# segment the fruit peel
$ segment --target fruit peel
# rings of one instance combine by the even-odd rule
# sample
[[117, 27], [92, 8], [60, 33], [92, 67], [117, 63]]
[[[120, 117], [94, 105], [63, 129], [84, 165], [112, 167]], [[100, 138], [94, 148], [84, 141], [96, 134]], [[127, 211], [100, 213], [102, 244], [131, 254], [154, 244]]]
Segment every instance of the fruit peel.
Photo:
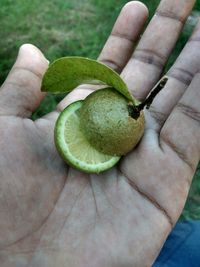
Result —
[[112, 88], [107, 88], [105, 89], [101, 89], [91, 94], [85, 99], [80, 111], [80, 127], [88, 141], [92, 145], [98, 150], [103, 153], [115, 156], [121, 156], [126, 154], [130, 151], [137, 145], [143, 134], [144, 130], [144, 114], [142, 111], [138, 119], [132, 118], [129, 114], [128, 108], [129, 102], [125, 97]]

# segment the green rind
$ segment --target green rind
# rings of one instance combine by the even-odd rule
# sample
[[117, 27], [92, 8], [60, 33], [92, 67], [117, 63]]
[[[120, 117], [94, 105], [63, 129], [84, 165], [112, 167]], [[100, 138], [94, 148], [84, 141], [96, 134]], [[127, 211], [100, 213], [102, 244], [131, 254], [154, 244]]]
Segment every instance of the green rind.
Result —
[[59, 153], [64, 160], [66, 162], [71, 166], [81, 171], [88, 173], [99, 173], [107, 170], [114, 166], [120, 159], [120, 157], [114, 156], [110, 156], [110, 160], [106, 162], [102, 163], [99, 164], [99, 166], [91, 164], [83, 163], [82, 163], [77, 160], [77, 161], [72, 158], [67, 148], [66, 144], [64, 140], [64, 133], [63, 131], [65, 127], [64, 126], [66, 119], [65, 119], [68, 113], [71, 113], [78, 109], [82, 106], [83, 102], [82, 100], [71, 103], [68, 107], [63, 110], [57, 120], [56, 125], [54, 131], [54, 136], [55, 144]]
[[90, 59], [81, 57], [64, 57], [56, 60], [50, 65], [45, 74], [43, 78], [42, 85], [42, 91], [45, 91], [53, 93], [64, 93], [69, 92], [81, 84], [88, 83], [94, 84], [98, 81], [114, 88], [131, 101], [134, 102], [134, 100], [125, 83], [122, 79], [119, 74], [107, 66], [95, 60]]
[[137, 120], [133, 119], [129, 114], [128, 107], [128, 100], [112, 88], [107, 88], [105, 89], [97, 90], [85, 98], [82, 106], [80, 110], [80, 127], [82, 132], [83, 132], [89, 143], [99, 151], [108, 155], [112, 155], [121, 156], [126, 154], [132, 150], [138, 143], [142, 136], [144, 131], [144, 116], [142, 111]]

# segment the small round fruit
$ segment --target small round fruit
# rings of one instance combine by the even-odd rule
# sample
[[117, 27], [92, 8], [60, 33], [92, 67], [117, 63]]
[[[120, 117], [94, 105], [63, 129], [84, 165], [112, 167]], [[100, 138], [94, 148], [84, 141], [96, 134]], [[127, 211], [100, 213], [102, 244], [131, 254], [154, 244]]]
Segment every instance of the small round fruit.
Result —
[[82, 171], [89, 173], [98, 173], [107, 170], [113, 166], [119, 161], [120, 157], [106, 155], [96, 150], [87, 140], [83, 134], [80, 129], [80, 123], [79, 112], [82, 105], [84, 101], [76, 101], [70, 105], [65, 108], [61, 113], [57, 120], [54, 133], [55, 143], [58, 150], [62, 158], [69, 164], [73, 167]]
[[95, 148], [99, 151], [111, 155], [115, 155], [120, 156], [126, 154], [134, 148], [142, 137], [144, 130], [144, 115], [142, 111], [137, 119], [130, 116], [128, 106], [130, 104], [128, 100], [122, 95], [112, 88], [107, 88], [105, 89], [101, 89], [91, 94], [85, 99], [80, 111], [80, 127], [88, 141]]

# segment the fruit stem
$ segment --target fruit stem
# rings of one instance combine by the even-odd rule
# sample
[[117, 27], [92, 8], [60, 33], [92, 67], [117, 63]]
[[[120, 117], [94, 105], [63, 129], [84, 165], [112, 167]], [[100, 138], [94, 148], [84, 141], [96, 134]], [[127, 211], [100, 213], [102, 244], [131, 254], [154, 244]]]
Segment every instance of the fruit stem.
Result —
[[168, 78], [167, 76], [163, 76], [153, 88], [150, 94], [149, 95], [143, 102], [136, 106], [132, 105], [128, 105], [128, 107], [129, 113], [132, 118], [136, 119], [140, 116], [140, 112], [144, 109], [145, 105], [147, 109], [149, 109], [156, 95], [163, 89], [166, 84], [168, 80]]

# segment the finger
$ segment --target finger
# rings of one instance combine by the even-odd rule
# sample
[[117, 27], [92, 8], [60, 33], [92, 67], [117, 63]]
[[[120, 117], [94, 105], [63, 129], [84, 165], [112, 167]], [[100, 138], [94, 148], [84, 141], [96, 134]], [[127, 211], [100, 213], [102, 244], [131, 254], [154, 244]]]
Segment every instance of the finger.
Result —
[[33, 111], [37, 108], [41, 101], [44, 97], [44, 93], [40, 91], [42, 77], [48, 65], [48, 62], [40, 51], [34, 46], [29, 44], [25, 44], [20, 47], [17, 59], [8, 76], [1, 88], [0, 93], [0, 115], [14, 115], [19, 116], [26, 117], [30, 116]]
[[140, 35], [146, 21], [148, 17], [148, 11], [146, 7], [141, 2], [133, 1], [126, 4], [123, 8], [117, 20], [107, 41], [99, 56], [98, 60], [109, 66], [116, 71], [120, 73], [129, 59], [132, 53], [136, 43]]
[[152, 128], [158, 132], [159, 132], [167, 118], [176, 104], [180, 99], [191, 82], [195, 74], [200, 71], [200, 51], [199, 47], [200, 37], [200, 21], [196, 26], [194, 31], [191, 37], [181, 53], [176, 61], [172, 67], [167, 74], [169, 78], [167, 83], [164, 89], [160, 91], [160, 92], [157, 96], [153, 102], [151, 107], [147, 113], [148, 121], [149, 121], [147, 127]]
[[164, 152], [171, 152], [175, 153], [177, 158], [184, 162], [189, 168], [192, 174], [194, 174], [197, 165], [200, 158], [200, 104], [199, 106], [200, 98], [200, 73], [196, 74], [189, 87], [184, 94], [168, 118], [161, 131], [160, 136], [160, 146]]
[[162, 72], [164, 66], [177, 40], [182, 28], [184, 23], [192, 8], [196, 0], [162, 0], [157, 10], [155, 15], [151, 21], [141, 39], [137, 48], [122, 73], [122, 76], [128, 85], [134, 96], [140, 100], [143, 100], [147, 95], [153, 86], [159, 78]]
[[[123, 7], [121, 12], [104, 47], [103, 48], [98, 59], [100, 61], [114, 69], [115, 71], [119, 72], [123, 69], [131, 55], [133, 51], [135, 45], [138, 39], [146, 21], [148, 17], [148, 11], [146, 7], [141, 3], [137, 1], [133, 1], [128, 3]], [[91, 93], [91, 89], [95, 90], [101, 87], [98, 86], [84, 85], [79, 87], [74, 91], [67, 95], [67, 97], [60, 102], [58, 106], [57, 105], [58, 110], [61, 110], [71, 103], [79, 99], [84, 99], [87, 95]]]

